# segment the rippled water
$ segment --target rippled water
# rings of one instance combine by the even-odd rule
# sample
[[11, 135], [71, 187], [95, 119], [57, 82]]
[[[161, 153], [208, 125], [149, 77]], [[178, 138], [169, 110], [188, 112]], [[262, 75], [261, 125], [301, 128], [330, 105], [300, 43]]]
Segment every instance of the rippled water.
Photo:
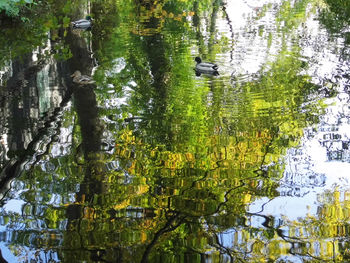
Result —
[[[1, 212], [0, 217], [0, 248], [3, 262], [345, 262], [349, 261], [348, 207], [350, 183], [348, 174], [350, 156], [348, 48], [348, 7], [341, 1], [295, 0], [238, 1], [112, 1], [92, 1], [87, 3], [52, 3], [41, 10], [24, 25], [4, 24], [0, 65], [0, 116], [1, 120], [0, 179]], [[195, 56], [219, 64], [219, 75], [195, 74]], [[67, 21], [83, 17], [89, 13], [95, 19], [91, 31], [72, 30]], [[96, 84], [78, 86], [70, 76], [76, 70], [94, 77]]]

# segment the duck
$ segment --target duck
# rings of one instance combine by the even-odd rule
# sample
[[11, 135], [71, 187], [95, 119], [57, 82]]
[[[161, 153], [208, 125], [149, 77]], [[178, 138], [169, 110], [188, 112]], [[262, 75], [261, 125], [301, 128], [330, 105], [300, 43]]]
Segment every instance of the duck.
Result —
[[73, 82], [76, 83], [80, 85], [85, 85], [94, 84], [95, 82], [91, 77], [86, 75], [82, 75], [80, 71], [78, 70], [71, 75], [72, 79], [73, 77]]
[[203, 72], [203, 74], [207, 74], [216, 76], [219, 75], [218, 69], [218, 65], [210, 62], [202, 62], [201, 58], [200, 57], [196, 57], [195, 60], [197, 63], [195, 69], [197, 77], [198, 76], [200, 76]]
[[86, 18], [71, 22], [73, 28], [82, 29], [87, 29], [91, 28], [92, 24], [92, 20], [91, 16], [86, 16]]

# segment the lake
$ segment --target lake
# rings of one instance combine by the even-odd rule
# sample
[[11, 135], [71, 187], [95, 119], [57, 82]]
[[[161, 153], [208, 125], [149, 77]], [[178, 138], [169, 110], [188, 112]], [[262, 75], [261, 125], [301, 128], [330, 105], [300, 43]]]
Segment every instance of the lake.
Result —
[[[144, 0], [136, 1], [126, 0], [56, 1], [52, 0], [29, 6], [20, 18], [9, 19], [0, 16], [0, 262], [185, 262], [350, 262], [350, 39], [350, 5], [344, 0]], [[71, 22], [88, 16], [92, 16], [92, 26], [87, 29], [73, 28]], [[217, 71], [199, 69], [195, 57], [218, 65]], [[87, 84], [71, 76], [77, 70], [94, 80]]]

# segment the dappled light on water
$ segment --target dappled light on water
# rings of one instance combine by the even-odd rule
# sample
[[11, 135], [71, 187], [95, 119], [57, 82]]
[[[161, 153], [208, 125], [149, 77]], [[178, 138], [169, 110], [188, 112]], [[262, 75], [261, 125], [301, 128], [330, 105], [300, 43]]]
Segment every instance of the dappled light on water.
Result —
[[[0, 185], [1, 210], [0, 223], [0, 255], [8, 262], [153, 262], [345, 262], [350, 258], [348, 232], [350, 179], [348, 173], [350, 166], [349, 52], [347, 27], [349, 23], [348, 7], [338, 8], [342, 1], [290, 0], [243, 1], [192, 1], [98, 1], [40, 4], [40, 10], [33, 9], [34, 16], [28, 15], [28, 24], [6, 24], [0, 37], [0, 101], [1, 112]], [[92, 26], [89, 30], [73, 29], [70, 22], [86, 16], [92, 15]], [[195, 64], [195, 57], [218, 65], [217, 73]], [[94, 80], [87, 83], [71, 77], [76, 70]], [[19, 31], [25, 40], [17, 39]]]

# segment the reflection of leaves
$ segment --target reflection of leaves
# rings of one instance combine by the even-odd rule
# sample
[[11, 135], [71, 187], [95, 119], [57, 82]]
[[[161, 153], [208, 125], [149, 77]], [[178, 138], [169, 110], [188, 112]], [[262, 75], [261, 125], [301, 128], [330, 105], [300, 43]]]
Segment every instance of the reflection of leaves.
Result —
[[[30, 12], [27, 12], [12, 23], [6, 27], [2, 28], [0, 36], [1, 49], [0, 52], [0, 68], [4, 63], [5, 61], [19, 57], [39, 47], [47, 45], [48, 35], [49, 30], [51, 39], [57, 41], [59, 28], [65, 28], [69, 26], [70, 20], [66, 14], [69, 13], [71, 3], [68, 1], [64, 1], [64, 5], [60, 6], [61, 3], [43, 2], [36, 2], [36, 4], [31, 0], [20, 0], [12, 7], [14, 8], [13, 12], [17, 12], [16, 16], [20, 10], [16, 4], [31, 4]], [[11, 5], [9, 1], [0, 0], [0, 10], [2, 9], [2, 5], [5, 6]], [[65, 49], [60, 57], [65, 59], [70, 57]], [[51, 12], [53, 8], [56, 13]]]
[[0, 1], [0, 11], [5, 10], [6, 14], [10, 16], [17, 16], [19, 13], [19, 8], [15, 1], [2, 1], [4, 0]]
[[331, 33], [339, 33], [344, 27], [350, 23], [350, 6], [348, 1], [338, 0], [325, 0], [325, 2], [328, 6], [328, 8], [323, 10], [321, 14], [321, 21]]
[[58, 44], [54, 46], [54, 48], [55, 52], [54, 57], [56, 60], [66, 60], [72, 57], [72, 54], [70, 48], [68, 46], [64, 46], [64, 44]]
[[70, 18], [66, 16], [63, 18], [63, 27], [65, 27], [65, 28], [69, 26], [70, 24]]
[[[5, 11], [8, 16], [10, 16], [15, 17], [19, 15], [21, 10], [25, 5], [29, 4], [33, 4], [33, 0], [1, 0], [0, 3], [0, 13], [3, 9]], [[23, 17], [21, 17], [21, 18], [23, 22]]]
[[[276, 196], [277, 183], [254, 173], [264, 165], [271, 164], [266, 170], [269, 175], [277, 177], [283, 174], [284, 167], [279, 161], [286, 149], [298, 141], [305, 126], [305, 114], [298, 113], [298, 109], [314, 86], [309, 84], [310, 79], [299, 75], [301, 66], [296, 59], [298, 50], [288, 52], [283, 50], [274, 62], [268, 65], [264, 75], [257, 81], [242, 83], [242, 90], [247, 91], [240, 94], [224, 82], [210, 81], [210, 87], [204, 83], [194, 83], [190, 41], [178, 41], [186, 38], [189, 31], [177, 21], [178, 15], [185, 16], [180, 7], [184, 5], [190, 11], [191, 1], [166, 1], [156, 4], [153, 11], [145, 9], [146, 16], [153, 15], [166, 22], [162, 26], [176, 29], [163, 28], [158, 47], [163, 47], [162, 59], [168, 62], [167, 67], [152, 73], [149, 60], [159, 58], [144, 47], [151, 38], [130, 34], [130, 26], [122, 26], [126, 16], [138, 26], [142, 17], [133, 17], [135, 1], [116, 1], [118, 13], [108, 13], [109, 17], [117, 16], [112, 25], [107, 24], [100, 39], [94, 39], [94, 45], [98, 45], [100, 66], [97, 70], [98, 79], [105, 84], [106, 89], [114, 83], [114, 92], [122, 92], [122, 88], [129, 85], [132, 90], [130, 100], [125, 108], [116, 106], [102, 109], [99, 114], [113, 118], [119, 123], [110, 122], [107, 132], [116, 142], [113, 154], [108, 161], [115, 167], [90, 181], [87, 175], [79, 190], [73, 189], [87, 172], [83, 169], [88, 169], [99, 175], [101, 171], [92, 168], [103, 167], [107, 159], [92, 167], [74, 167], [72, 158], [59, 158], [58, 175], [50, 179], [47, 173], [37, 171], [30, 184], [39, 186], [42, 190], [35, 195], [35, 189], [28, 191], [28, 200], [34, 203], [36, 196], [46, 203], [56, 194], [62, 196], [62, 203], [71, 203], [72, 199], [66, 196], [78, 190], [82, 200], [72, 205], [84, 211], [78, 223], [72, 220], [68, 225], [78, 227], [63, 234], [66, 247], [81, 248], [80, 240], [84, 240], [84, 247], [91, 248], [98, 246], [104, 248], [120, 246], [126, 254], [136, 250], [153, 238], [154, 234], [174, 212], [186, 214], [189, 221], [166, 233], [160, 238], [154, 256], [164, 252], [177, 255], [193, 248], [202, 253], [212, 253], [210, 245], [213, 234], [238, 226], [247, 227], [245, 213], [247, 206], [255, 200], [256, 196]], [[49, 207], [44, 214], [49, 227], [59, 228], [58, 223], [66, 217], [60, 209]], [[255, 237], [264, 236], [264, 242], [272, 239], [275, 233], [272, 229], [256, 229]], [[58, 43], [55, 47], [57, 58], [71, 55], [69, 49]], [[120, 71], [113, 71], [115, 58], [125, 58], [125, 67]], [[246, 229], [240, 231], [244, 246], [253, 239]], [[237, 98], [244, 100], [238, 113], [232, 117], [232, 107], [226, 105], [237, 105]], [[112, 96], [103, 89], [98, 95], [102, 108], [106, 99]], [[224, 50], [229, 41], [223, 37], [213, 51]], [[59, 26], [58, 20], [50, 19], [46, 27], [54, 29]], [[154, 84], [156, 74], [162, 77], [162, 88]], [[261, 256], [262, 241], [257, 241], [254, 247]], [[258, 98], [246, 95], [250, 92], [258, 92], [265, 95]], [[130, 124], [126, 120], [130, 113], [143, 118], [129, 118]], [[205, 1], [201, 1], [201, 10], [209, 9], [210, 5], [205, 8]], [[109, 78], [104, 77], [107, 71], [113, 72]], [[44, 185], [52, 185], [52, 189], [45, 189]], [[312, 105], [305, 109], [312, 112]], [[79, 137], [77, 130], [72, 137]], [[62, 23], [70, 23], [67, 17]], [[209, 224], [213, 233], [207, 231]], [[31, 179], [21, 176], [23, 181]], [[265, 115], [256, 114], [266, 111]]]
[[274, 229], [267, 229], [263, 231], [262, 234], [262, 235], [268, 239], [272, 239], [274, 237], [275, 233]]

